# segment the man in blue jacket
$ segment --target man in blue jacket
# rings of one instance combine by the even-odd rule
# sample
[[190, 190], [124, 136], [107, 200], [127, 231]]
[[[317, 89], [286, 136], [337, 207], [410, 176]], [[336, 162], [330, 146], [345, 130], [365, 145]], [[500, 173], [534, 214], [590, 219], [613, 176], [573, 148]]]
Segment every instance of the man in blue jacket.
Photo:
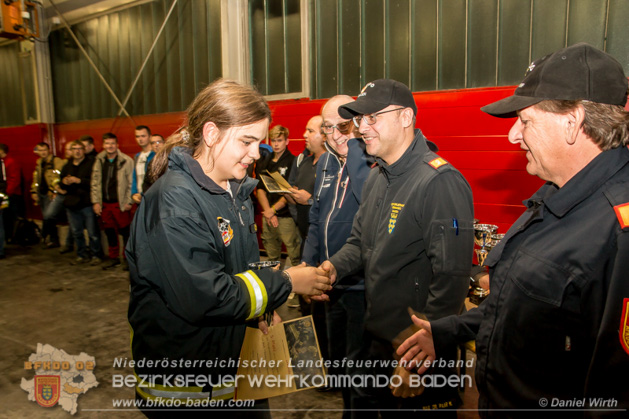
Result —
[[151, 132], [149, 127], [144, 125], [140, 125], [135, 128], [135, 137], [138, 144], [142, 150], [134, 156], [134, 167], [131, 191], [132, 198], [135, 204], [141, 203], [144, 181], [144, 179], [148, 172], [149, 163], [155, 155], [150, 142], [151, 136]]
[[[343, 245], [351, 233], [352, 222], [360, 204], [362, 187], [371, 169], [371, 164], [375, 161], [366, 154], [362, 140], [355, 138], [355, 128], [351, 119], [345, 119], [338, 114], [338, 107], [354, 101], [350, 96], [340, 95], [332, 98], [322, 108], [322, 130], [326, 137], [326, 147], [328, 151], [321, 156], [317, 166], [315, 186], [310, 214], [310, 225], [302, 258], [308, 265], [317, 266], [336, 253]], [[330, 300], [326, 305], [326, 324], [328, 340], [328, 351], [331, 363], [345, 359], [356, 361], [366, 359], [368, 347], [364, 331], [365, 300], [364, 281], [364, 273], [358, 273], [343, 279], [343, 283], [337, 285], [330, 295]], [[362, 391], [358, 388], [342, 388], [346, 417], [357, 409], [366, 409], [372, 407]], [[329, 369], [329, 374], [347, 374], [351, 376], [365, 373], [366, 369], [353, 366], [347, 368], [333, 367]]]

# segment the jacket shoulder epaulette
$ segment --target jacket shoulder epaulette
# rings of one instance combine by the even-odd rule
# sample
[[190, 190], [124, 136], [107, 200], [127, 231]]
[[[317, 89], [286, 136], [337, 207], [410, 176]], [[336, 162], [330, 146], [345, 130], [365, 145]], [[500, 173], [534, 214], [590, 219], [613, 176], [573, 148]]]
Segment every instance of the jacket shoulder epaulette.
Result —
[[431, 152], [426, 154], [423, 159], [424, 163], [433, 169], [439, 171], [437, 172], [442, 172], [447, 171], [452, 169], [452, 167], [448, 161], [441, 157]]
[[621, 182], [615, 182], [605, 187], [604, 193], [611, 206], [612, 206], [621, 228], [626, 231], [629, 231], [629, 181], [623, 181]]

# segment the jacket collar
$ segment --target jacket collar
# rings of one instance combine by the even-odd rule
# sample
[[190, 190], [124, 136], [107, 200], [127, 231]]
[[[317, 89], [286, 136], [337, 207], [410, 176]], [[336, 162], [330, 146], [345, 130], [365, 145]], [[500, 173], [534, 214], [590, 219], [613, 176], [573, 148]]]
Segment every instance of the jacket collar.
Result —
[[[180, 170], [190, 175], [200, 187], [214, 194], [227, 194], [227, 191], [218, 185], [204, 173], [202, 168], [198, 161], [196, 161], [185, 147], [174, 147], [169, 155], [169, 169]], [[245, 176], [242, 180], [230, 180], [230, 186], [234, 197], [246, 198], [254, 189], [258, 181]]]
[[[149, 159], [156, 154], [152, 149], [147, 156], [148, 160]], [[134, 158], [138, 158], [142, 152], [143, 151], [136, 153], [134, 156]]]
[[[125, 159], [121, 156], [125, 156], [124, 152], [123, 154], [118, 148], [116, 156], [117, 166], [118, 168], [122, 167], [125, 163]], [[108, 159], [107, 156], [107, 152], [104, 150], [99, 153], [98, 152], [97, 158], [99, 159], [103, 162]]]
[[381, 169], [387, 177], [388, 179], [404, 175], [411, 168], [416, 165], [421, 161], [421, 157], [429, 151], [425, 138], [420, 129], [415, 129], [415, 136], [411, 144], [400, 158], [393, 164], [389, 165], [383, 160], [377, 157], [376, 160]]
[[574, 176], [561, 188], [549, 182], [528, 200], [524, 202], [527, 207], [531, 207], [540, 201], [544, 201], [549, 211], [558, 217], [562, 217], [577, 205], [593, 194], [616, 173], [629, 163], [629, 148], [621, 146], [615, 149], [604, 151], [595, 158], [584, 168]]
[[[278, 161], [273, 163], [279, 166], [283, 165], [286, 161], [292, 157], [294, 158], [295, 157], [287, 148], [278, 159]], [[266, 156], [266, 160], [267, 164], [270, 164], [273, 160], [274, 156], [273, 152]]]
[[[327, 152], [334, 156], [339, 163], [340, 165], [341, 160], [344, 160], [344, 158], [334, 149], [330, 146], [328, 145], [327, 140], [324, 144], [325, 149], [326, 147]], [[349, 142], [351, 139], [347, 141]]]

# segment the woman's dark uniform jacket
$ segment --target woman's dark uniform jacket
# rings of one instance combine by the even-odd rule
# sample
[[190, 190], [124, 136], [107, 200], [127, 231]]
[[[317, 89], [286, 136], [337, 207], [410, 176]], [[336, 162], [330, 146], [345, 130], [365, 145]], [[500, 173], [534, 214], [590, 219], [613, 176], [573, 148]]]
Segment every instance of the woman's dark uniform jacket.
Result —
[[[128, 316], [132, 332], [132, 347], [136, 374], [175, 374], [212, 375], [213, 379], [236, 372], [236, 367], [207, 365], [188, 367], [178, 361], [204, 360], [214, 362], [238, 359], [245, 331], [245, 322], [277, 308], [286, 300], [291, 290], [291, 285], [280, 272], [268, 269], [253, 272], [247, 269], [247, 263], [260, 260], [250, 194], [258, 182], [247, 177], [240, 183], [231, 181], [234, 198], [205, 175], [200, 165], [184, 148], [175, 147], [169, 155], [169, 169], [151, 188], [145, 196], [135, 216], [126, 252], [130, 268], [131, 292]], [[208, 396], [211, 389], [195, 387], [184, 389], [165, 386], [135, 388], [142, 397], [182, 397], [196, 391], [197, 397]], [[137, 366], [141, 360], [160, 361], [157, 367]], [[214, 399], [221, 393], [231, 398], [234, 392], [217, 391], [214, 387]], [[171, 364], [163, 369], [164, 359]]]

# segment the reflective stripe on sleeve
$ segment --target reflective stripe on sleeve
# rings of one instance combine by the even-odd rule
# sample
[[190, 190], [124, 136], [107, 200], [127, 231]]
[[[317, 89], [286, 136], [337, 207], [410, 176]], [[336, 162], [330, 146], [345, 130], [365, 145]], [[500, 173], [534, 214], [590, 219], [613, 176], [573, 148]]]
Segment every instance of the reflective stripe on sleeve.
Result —
[[248, 290], [250, 297], [250, 304], [251, 310], [247, 320], [260, 316], [266, 308], [268, 300], [266, 289], [263, 283], [253, 271], [250, 270], [236, 275], [238, 277], [243, 280]]

